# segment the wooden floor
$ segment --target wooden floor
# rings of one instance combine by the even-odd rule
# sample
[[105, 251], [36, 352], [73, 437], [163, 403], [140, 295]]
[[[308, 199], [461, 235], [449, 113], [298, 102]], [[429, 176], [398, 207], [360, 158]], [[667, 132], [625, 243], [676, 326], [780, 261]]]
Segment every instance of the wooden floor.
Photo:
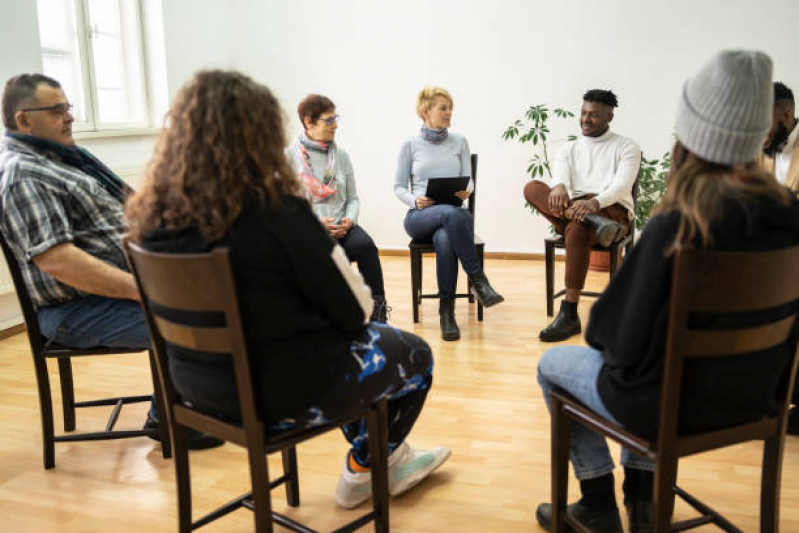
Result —
[[[488, 260], [486, 269], [495, 287], [506, 296], [506, 303], [486, 311], [484, 323], [477, 323], [475, 308], [459, 300], [456, 313], [463, 337], [458, 343], [440, 341], [436, 300], [424, 301], [422, 323], [414, 325], [411, 320], [409, 266], [407, 257], [384, 257], [391, 323], [425, 337], [433, 348], [436, 359], [434, 386], [409, 442], [421, 448], [442, 444], [452, 448], [452, 457], [437, 473], [407, 494], [392, 500], [391, 529], [398, 532], [539, 532], [534, 515], [536, 504], [549, 499], [549, 417], [535, 378], [538, 358], [549, 345], [538, 342], [537, 333], [547, 322], [544, 298], [544, 267], [542, 261]], [[146, 438], [100, 442], [64, 443], [56, 446], [56, 468], [46, 471], [42, 468], [41, 434], [37, 397], [28, 344], [23, 334], [0, 342], [0, 532], [177, 532], [173, 462], [161, 458], [159, 445]], [[748, 444], [683, 460], [678, 483], [714, 505], [745, 531], [758, 531], [760, 445]], [[302, 506], [294, 510], [286, 506], [283, 491], [274, 492], [274, 508], [321, 530], [330, 530], [359, 512], [336, 509], [333, 494], [347, 447], [342, 435], [333, 433], [298, 447]], [[249, 489], [249, 481], [243, 452], [229, 443], [219, 449], [191, 453], [195, 513], [202, 513]], [[146, 357], [137, 355], [77, 362], [74, 367], [78, 399], [121, 392], [149, 392]], [[783, 532], [799, 532], [799, 437], [788, 437], [783, 469], [781, 527]], [[202, 529], [208, 532], [252, 532], [251, 512], [241, 510]], [[96, 429], [103, 425], [107, 410], [98, 407], [78, 414], [78, 430]], [[138, 428], [144, 421], [145, 406], [135, 406], [122, 416], [120, 427]], [[608, 274], [589, 273], [589, 286], [602, 289]], [[425, 279], [429, 289], [434, 282], [434, 262], [425, 259]], [[55, 365], [50, 365], [55, 398], [59, 396]], [[579, 306], [584, 323], [591, 303], [588, 299]], [[677, 517], [688, 517], [690, 510], [678, 505]], [[279, 461], [270, 459], [271, 472], [279, 472]], [[571, 478], [570, 493], [576, 497], [576, 482]], [[621, 499], [621, 475], [617, 477], [617, 494]], [[562, 280], [562, 262], [555, 277]]]

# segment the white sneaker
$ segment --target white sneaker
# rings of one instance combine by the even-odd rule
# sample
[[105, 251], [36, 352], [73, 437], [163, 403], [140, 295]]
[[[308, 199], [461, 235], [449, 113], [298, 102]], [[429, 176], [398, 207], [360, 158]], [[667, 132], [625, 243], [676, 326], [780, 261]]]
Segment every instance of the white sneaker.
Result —
[[[389, 478], [389, 492], [393, 497], [401, 494], [413, 487], [443, 464], [451, 456], [451, 451], [447, 447], [439, 446], [431, 450], [415, 450], [404, 441], [388, 458]], [[350, 508], [356, 507], [371, 497], [371, 476], [369, 472], [363, 473], [354, 473], [348, 468], [349, 454], [346, 455], [344, 468], [339, 480], [335, 496], [336, 503], [341, 507]]]

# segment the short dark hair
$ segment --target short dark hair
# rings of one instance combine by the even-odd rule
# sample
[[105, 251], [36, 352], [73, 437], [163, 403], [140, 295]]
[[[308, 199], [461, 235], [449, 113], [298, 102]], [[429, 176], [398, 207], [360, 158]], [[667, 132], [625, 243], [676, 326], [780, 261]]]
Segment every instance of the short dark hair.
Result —
[[310, 94], [298, 105], [298, 114], [304, 128], [304, 120], [307, 116], [312, 124], [316, 122], [322, 113], [332, 110], [335, 110], [335, 104], [328, 98], [324, 96], [316, 94]]
[[775, 105], [794, 105], [794, 96], [792, 90], [785, 85], [781, 82], [774, 82], [774, 99]]
[[614, 108], [618, 107], [618, 100], [616, 95], [611, 90], [591, 89], [586, 92], [583, 96], [583, 100], [587, 102], [593, 102], [603, 104]]
[[54, 79], [42, 74], [35, 73], [31, 74], [22, 74], [12, 77], [6, 82], [2, 98], [2, 103], [3, 123], [6, 129], [11, 130], [16, 130], [15, 114], [24, 105], [29, 103], [32, 98], [34, 98], [37, 87], [43, 83], [55, 88], [61, 89], [60, 83]]

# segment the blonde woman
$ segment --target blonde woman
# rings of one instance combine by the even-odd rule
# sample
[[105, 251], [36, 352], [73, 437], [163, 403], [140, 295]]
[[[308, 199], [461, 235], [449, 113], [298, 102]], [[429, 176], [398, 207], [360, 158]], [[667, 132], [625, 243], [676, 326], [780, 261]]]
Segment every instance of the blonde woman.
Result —
[[[477, 298], [486, 308], [505, 301], [491, 286], [483, 271], [474, 246], [473, 221], [471, 213], [466, 209], [446, 204], [438, 204], [425, 196], [428, 180], [435, 177], [471, 176], [470, 151], [466, 138], [459, 134], [449, 132], [453, 109], [453, 99], [449, 92], [439, 87], [424, 87], [417, 96], [416, 113], [423, 122], [419, 133], [407, 139], [400, 150], [394, 186], [395, 195], [410, 208], [405, 217], [404, 228], [412, 239], [431, 242], [435, 245], [440, 307], [439, 312], [443, 340], [457, 340], [461, 335], [453, 314], [459, 261], [473, 284]], [[468, 200], [474, 187], [471, 180], [468, 188], [455, 194], [462, 200]]]

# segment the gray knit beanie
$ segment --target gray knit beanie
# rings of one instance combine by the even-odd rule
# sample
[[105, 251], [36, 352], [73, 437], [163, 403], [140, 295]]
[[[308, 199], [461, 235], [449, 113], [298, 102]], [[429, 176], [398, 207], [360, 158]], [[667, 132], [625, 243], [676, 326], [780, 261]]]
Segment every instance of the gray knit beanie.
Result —
[[689, 150], [703, 159], [717, 164], [730, 165], [752, 161], [758, 156], [765, 138], [771, 126], [773, 101], [772, 74], [772, 61], [765, 53], [754, 51], [724, 51], [717, 54], [701, 68], [699, 72], [685, 82], [678, 108], [676, 123], [676, 130], [679, 141]]

